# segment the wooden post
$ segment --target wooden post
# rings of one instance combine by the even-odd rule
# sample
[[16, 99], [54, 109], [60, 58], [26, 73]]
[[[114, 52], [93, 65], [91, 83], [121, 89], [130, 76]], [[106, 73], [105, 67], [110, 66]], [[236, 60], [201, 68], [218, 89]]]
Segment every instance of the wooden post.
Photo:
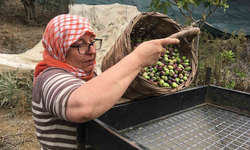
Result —
[[211, 71], [211, 67], [207, 67], [206, 72], [206, 74], [205, 85], [210, 85]]

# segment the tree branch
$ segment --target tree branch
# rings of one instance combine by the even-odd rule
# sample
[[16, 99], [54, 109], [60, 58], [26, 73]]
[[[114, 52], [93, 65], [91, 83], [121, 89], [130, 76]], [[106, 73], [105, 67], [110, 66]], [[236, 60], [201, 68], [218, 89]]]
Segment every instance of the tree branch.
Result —
[[194, 9], [194, 4], [192, 4], [192, 13]]
[[[184, 17], [189, 18], [195, 23], [198, 28], [198, 26], [196, 22], [193, 18], [194, 17], [185, 15], [181, 9], [180, 7], [179, 10]], [[189, 10], [189, 12], [190, 12], [190, 11]]]
[[189, 17], [187, 16], [182, 12], [181, 8], [180, 7], [179, 10], [181, 12], [184, 17]]
[[[179, 10], [184, 17], [189, 18], [197, 25], [196, 21], [192, 18], [192, 15], [189, 16], [185, 15], [181, 9], [180, 7]], [[178, 1], [176, 0], [173, 0], [177, 5]], [[190, 12], [191, 15], [191, 13], [189, 9], [186, 11]], [[168, 1], [169, 1], [170, 0], [168, 0]], [[171, 2], [171, 4], [172, 4], [172, 3]]]
[[211, 12], [211, 9], [210, 12], [206, 18], [204, 21], [204, 23], [206, 19], [207, 20], [208, 17], [213, 13], [214, 13], [214, 12], [218, 7], [221, 2], [221, 0], [219, 0], [219, 1], [214, 10]]
[[[167, 0], [171, 5], [177, 6], [179, 5], [175, 4], [169, 0]], [[176, 2], [176, 1], [175, 0], [175, 2]]]

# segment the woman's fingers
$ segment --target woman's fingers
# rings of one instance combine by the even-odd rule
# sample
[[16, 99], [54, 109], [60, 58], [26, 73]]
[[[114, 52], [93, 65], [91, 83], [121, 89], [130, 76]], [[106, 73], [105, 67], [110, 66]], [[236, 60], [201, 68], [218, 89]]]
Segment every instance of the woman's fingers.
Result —
[[160, 41], [163, 47], [164, 46], [165, 46], [173, 44], [178, 44], [180, 42], [179, 39], [175, 38], [163, 38], [165, 39], [160, 39]]
[[173, 44], [178, 44], [180, 42], [179, 39], [175, 38], [165, 38], [163, 39], [158, 39], [146, 42], [143, 43], [138, 46], [134, 51], [134, 52], [141, 61], [142, 66], [148, 66], [153, 64], [160, 58], [161, 54], [165, 54], [166, 51], [165, 46]]

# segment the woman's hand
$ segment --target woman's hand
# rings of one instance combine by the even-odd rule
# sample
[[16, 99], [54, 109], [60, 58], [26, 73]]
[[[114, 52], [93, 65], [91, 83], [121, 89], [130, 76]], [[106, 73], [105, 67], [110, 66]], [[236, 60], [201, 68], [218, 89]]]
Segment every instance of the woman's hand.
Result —
[[144, 42], [137, 47], [132, 53], [136, 55], [138, 55], [137, 56], [141, 63], [141, 67], [144, 67], [149, 66], [155, 64], [158, 60], [161, 54], [166, 52], [165, 46], [173, 44], [177, 44], [179, 43], [179, 39], [175, 38], [165, 38], [163, 39], [152, 40], [150, 41]]

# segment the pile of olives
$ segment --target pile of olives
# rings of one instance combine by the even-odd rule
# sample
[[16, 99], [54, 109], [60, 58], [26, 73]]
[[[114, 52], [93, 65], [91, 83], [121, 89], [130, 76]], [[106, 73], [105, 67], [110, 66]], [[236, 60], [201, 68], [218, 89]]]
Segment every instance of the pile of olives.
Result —
[[[157, 63], [151, 66], [145, 67], [143, 68], [142, 73], [143, 77], [154, 84], [159, 86], [162, 87], [168, 87], [175, 88], [182, 83], [186, 81], [191, 72], [191, 68], [189, 60], [186, 56], [180, 55], [179, 50], [172, 45], [168, 45], [166, 48], [166, 53], [161, 55]], [[135, 40], [131, 40], [131, 45], [134, 50], [142, 41], [148, 41], [146, 40], [137, 39]]]

